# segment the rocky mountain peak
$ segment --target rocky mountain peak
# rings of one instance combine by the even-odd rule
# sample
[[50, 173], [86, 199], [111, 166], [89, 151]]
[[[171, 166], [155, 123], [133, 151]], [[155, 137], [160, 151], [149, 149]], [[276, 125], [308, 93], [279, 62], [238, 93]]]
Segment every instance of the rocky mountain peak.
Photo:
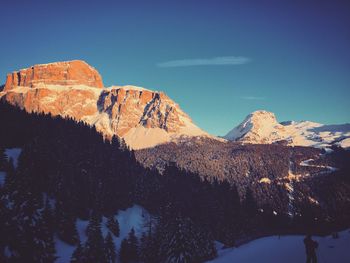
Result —
[[108, 114], [109, 118], [113, 120], [111, 128], [114, 133], [123, 136], [127, 134], [131, 128], [141, 127], [149, 129], [161, 129], [169, 133], [181, 133], [181, 129], [186, 127], [188, 123], [192, 123], [192, 122], [188, 115], [183, 112], [176, 103], [169, 98], [165, 93], [161, 92], [153, 91], [133, 86], [126, 86], [122, 87], [114, 86], [113, 87], [103, 90], [98, 101], [98, 106], [100, 111]]
[[264, 121], [277, 122], [275, 114], [272, 112], [267, 111], [263, 110], [257, 110], [248, 115], [246, 119], [250, 119], [250, 121], [260, 123]]
[[272, 141], [281, 139], [281, 138], [279, 133], [284, 131], [284, 126], [278, 123], [274, 113], [262, 110], [258, 110], [248, 115], [243, 122], [233, 129], [227, 134], [223, 137], [229, 140], [237, 140], [244, 141], [252, 143], [271, 143]]
[[0, 94], [0, 99], [31, 112], [40, 112], [49, 113], [56, 116], [70, 117], [78, 121], [83, 121], [94, 126], [108, 138], [117, 135], [125, 139], [128, 145], [135, 149], [151, 147], [161, 143], [177, 140], [185, 136], [207, 136], [208, 134], [196, 126], [188, 115], [182, 111], [180, 107], [164, 93], [130, 85], [124, 86], [113, 86], [108, 88], [104, 87], [100, 76], [96, 70], [83, 61], [69, 61], [38, 65], [9, 74], [4, 90]]
[[65, 86], [70, 85], [84, 85], [92, 87], [103, 88], [103, 84], [102, 79], [98, 71], [82, 60], [71, 60], [73, 61], [58, 62], [46, 64], [40, 64], [32, 66], [28, 68], [13, 72], [7, 75], [4, 91], [10, 90], [18, 86], [33, 87], [41, 85], [61, 85]]

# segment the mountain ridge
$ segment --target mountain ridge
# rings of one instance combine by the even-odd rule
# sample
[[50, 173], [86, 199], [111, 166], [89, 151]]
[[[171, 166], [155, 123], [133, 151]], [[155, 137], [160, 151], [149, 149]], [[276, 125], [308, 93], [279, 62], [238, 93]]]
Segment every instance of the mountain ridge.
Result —
[[278, 122], [274, 113], [263, 110], [256, 111], [248, 115], [244, 121], [221, 138], [211, 135], [194, 124], [190, 116], [183, 112], [179, 105], [168, 97], [165, 93], [131, 85], [104, 87], [102, 78], [97, 70], [84, 61], [78, 60], [35, 65], [28, 68], [15, 71], [7, 75], [7, 79], [0, 92], [0, 99], [4, 100], [29, 112], [40, 112], [72, 118], [78, 121], [83, 121], [93, 126], [108, 139], [115, 135], [122, 137], [131, 148], [136, 150], [155, 146], [164, 143], [181, 141], [187, 137], [204, 136], [219, 140], [237, 141], [242, 143], [263, 144], [281, 143], [292, 146], [307, 146], [325, 148], [335, 145], [345, 148], [350, 148], [350, 124], [336, 125], [325, 125], [308, 121], [294, 122], [295, 121]]
[[223, 138], [232, 141], [239, 141], [245, 143], [265, 144], [280, 143], [292, 146], [309, 146], [321, 148], [326, 148], [335, 145], [345, 148], [350, 148], [350, 124], [325, 125], [323, 124], [310, 121], [290, 121], [278, 122], [274, 113], [262, 110], [258, 110], [248, 115], [241, 123], [226, 134]]
[[94, 125], [107, 139], [115, 135], [121, 136], [132, 149], [139, 149], [147, 147], [152, 147], [158, 144], [175, 140], [183, 136], [210, 136], [205, 132], [197, 127], [186, 113], [182, 111], [178, 104], [173, 101], [164, 93], [130, 85], [120, 86], [103, 87], [102, 79], [97, 71], [85, 62], [75, 61], [58, 62], [47, 64], [37, 65], [9, 74], [3, 90], [0, 94], [0, 98], [29, 112], [41, 112], [68, 117]]

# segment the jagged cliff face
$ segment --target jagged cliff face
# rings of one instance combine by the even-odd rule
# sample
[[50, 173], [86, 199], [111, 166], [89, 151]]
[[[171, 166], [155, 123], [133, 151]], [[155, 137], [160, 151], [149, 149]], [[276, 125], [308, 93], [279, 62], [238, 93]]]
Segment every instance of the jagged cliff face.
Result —
[[162, 92], [153, 91], [133, 86], [115, 86], [108, 88], [103, 87], [102, 80], [97, 71], [83, 61], [72, 61], [70, 62], [60, 62], [42, 65], [37, 65], [8, 75], [4, 89], [0, 94], [1, 99], [26, 110], [30, 112], [41, 112], [73, 118], [79, 121], [84, 121], [94, 126], [107, 137], [115, 135], [121, 136], [132, 148], [137, 149], [151, 147], [161, 143], [173, 141], [184, 136], [197, 136], [208, 135], [192, 123], [188, 115], [183, 112], [178, 105]]
[[191, 120], [185, 113], [181, 111], [178, 105], [162, 92], [156, 92], [131, 86], [126, 86], [124, 87], [113, 87], [108, 90], [104, 90], [101, 94], [98, 104], [101, 112], [107, 113], [112, 120], [112, 130], [121, 136], [125, 135], [131, 128], [140, 125], [146, 128], [159, 128], [171, 133], [176, 133], [186, 126], [186, 121]]

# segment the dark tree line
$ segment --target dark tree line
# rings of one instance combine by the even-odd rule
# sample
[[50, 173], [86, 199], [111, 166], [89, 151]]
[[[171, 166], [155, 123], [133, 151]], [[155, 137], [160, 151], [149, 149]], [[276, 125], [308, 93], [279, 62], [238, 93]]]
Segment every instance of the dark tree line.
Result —
[[[71, 259], [74, 262], [114, 262], [118, 256], [124, 263], [140, 261], [145, 262], [177, 262], [176, 259], [181, 258], [186, 262], [203, 262], [216, 256], [213, 240], [218, 240], [229, 246], [239, 244], [242, 240], [253, 236], [290, 231], [301, 232], [310, 225], [317, 230], [335, 222], [326, 220], [324, 210], [315, 206], [307, 205], [299, 208], [300, 216], [292, 218], [282, 213], [274, 214], [272, 204], [266, 203], [262, 206], [257, 200], [256, 192], [249, 187], [239, 190], [236, 185], [226, 181], [206, 180], [171, 163], [165, 167], [162, 176], [158, 171], [143, 168], [135, 159], [134, 152], [129, 150], [123, 141], [116, 137], [107, 140], [93, 128], [83, 123], [68, 119], [35, 113], [29, 114], [15, 107], [0, 102], [0, 166], [7, 174], [4, 185], [0, 189], [0, 262], [54, 262], [55, 256], [54, 236], [76, 247]], [[118, 223], [114, 216], [119, 210], [129, 207], [135, 203], [140, 204], [155, 217], [147, 223], [147, 230], [139, 240], [132, 231], [122, 245], [120, 251], [116, 251], [112, 236], [118, 236], [120, 232]], [[22, 151], [16, 169], [4, 154], [4, 148], [21, 147]], [[78, 218], [85, 220], [89, 219], [86, 242], [82, 243], [77, 232], [76, 223]], [[101, 216], [108, 218], [107, 226], [110, 233], [104, 237], [101, 232]], [[339, 185], [332, 181], [335, 189], [341, 188], [340, 194], [346, 192], [350, 187], [345, 183]], [[282, 187], [277, 193], [283, 201]], [[344, 205], [344, 211], [349, 211], [349, 206]], [[346, 216], [339, 215], [345, 222]], [[315, 222], [315, 214], [319, 218]]]
[[[0, 143], [1, 149], [16, 147], [23, 148], [16, 169], [7, 161], [2, 149], [0, 163], [7, 175], [4, 184], [0, 191], [1, 227], [0, 248], [2, 262], [54, 262], [55, 256], [54, 236], [76, 247], [71, 261], [75, 262], [113, 262], [117, 254], [113, 241], [110, 235], [103, 237], [101, 233], [101, 216], [108, 217], [107, 227], [113, 235], [119, 235], [119, 225], [113, 217], [117, 211], [131, 206], [136, 200], [135, 196], [138, 177], [152, 177], [153, 172], [145, 170], [136, 162], [133, 152], [126, 148], [124, 142], [115, 137], [110, 140], [105, 139], [95, 129], [83, 123], [77, 123], [73, 120], [41, 114], [29, 114], [19, 109], [0, 102], [0, 121], [4, 124], [0, 130]], [[76, 226], [77, 218], [90, 220], [85, 245], [80, 241]]]

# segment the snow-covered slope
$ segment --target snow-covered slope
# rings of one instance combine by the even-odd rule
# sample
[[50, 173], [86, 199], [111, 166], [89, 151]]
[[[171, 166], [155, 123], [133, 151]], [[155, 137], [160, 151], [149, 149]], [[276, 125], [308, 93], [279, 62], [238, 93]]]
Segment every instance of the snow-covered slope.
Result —
[[[305, 262], [306, 260], [305, 250], [303, 242], [304, 236], [283, 236], [279, 237], [275, 236], [261, 238], [236, 248], [229, 248], [225, 249], [219, 248], [218, 253], [218, 257], [209, 263], [230, 263], [234, 262], [241, 263], [268, 263], [281, 262], [286, 263]], [[349, 243], [350, 245], [350, 230], [339, 232], [339, 238], [335, 239], [330, 236], [324, 237], [312, 237], [319, 243], [319, 247], [317, 250], [318, 262], [325, 263], [346, 263], [350, 262]]]
[[247, 116], [244, 121], [224, 136], [227, 140], [240, 141], [247, 143], [256, 143], [269, 144], [284, 141], [289, 145], [309, 146], [318, 147], [329, 147], [334, 144], [346, 148], [350, 147], [350, 124], [336, 125], [325, 125], [318, 123], [307, 121], [296, 122], [292, 121], [279, 123], [273, 113], [265, 111], [256, 111]]

